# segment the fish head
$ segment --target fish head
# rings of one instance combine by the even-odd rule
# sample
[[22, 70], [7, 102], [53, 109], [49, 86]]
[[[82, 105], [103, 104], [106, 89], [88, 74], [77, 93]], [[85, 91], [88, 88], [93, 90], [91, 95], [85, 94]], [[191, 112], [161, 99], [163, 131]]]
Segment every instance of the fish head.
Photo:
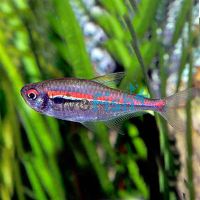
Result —
[[32, 84], [28, 84], [23, 87], [20, 92], [21, 92], [21, 94], [26, 103], [33, 109], [37, 111], [42, 113], [43, 112], [47, 109], [48, 105], [48, 97], [46, 91], [45, 93], [45, 89], [42, 84], [38, 83], [30, 83]]

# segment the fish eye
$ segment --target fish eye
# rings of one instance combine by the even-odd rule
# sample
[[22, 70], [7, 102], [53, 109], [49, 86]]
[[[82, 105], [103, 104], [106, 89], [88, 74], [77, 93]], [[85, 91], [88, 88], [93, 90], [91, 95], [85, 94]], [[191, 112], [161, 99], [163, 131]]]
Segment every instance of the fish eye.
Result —
[[28, 98], [34, 100], [36, 99], [38, 95], [38, 91], [34, 89], [30, 89], [27, 93]]

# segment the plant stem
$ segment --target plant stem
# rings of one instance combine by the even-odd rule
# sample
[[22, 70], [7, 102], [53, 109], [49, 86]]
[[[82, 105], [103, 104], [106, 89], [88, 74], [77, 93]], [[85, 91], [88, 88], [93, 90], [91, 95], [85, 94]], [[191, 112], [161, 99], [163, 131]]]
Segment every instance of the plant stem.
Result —
[[[153, 95], [152, 92], [151, 88], [149, 83], [150, 83], [146, 68], [139, 48], [138, 41], [136, 34], [136, 33], [133, 26], [132, 21], [130, 18], [129, 14], [125, 16], [125, 21], [129, 29], [132, 39], [132, 46], [134, 50], [137, 57], [139, 63], [142, 69], [145, 79], [148, 90], [150, 94], [151, 97]], [[127, 1], [125, 1], [126, 6], [128, 6], [129, 2]]]
[[[193, 154], [192, 135], [192, 125], [191, 106], [191, 102], [188, 102], [186, 107], [187, 119], [186, 139], [187, 151], [187, 165], [188, 181], [188, 185], [190, 200], [194, 200], [195, 199], [195, 195], [193, 179], [193, 164], [192, 160]], [[191, 13], [192, 7], [192, 3], [191, 1], [190, 5], [188, 21], [189, 21], [188, 37], [189, 41], [189, 49], [189, 75], [188, 84], [188, 88], [191, 87], [192, 83], [192, 70], [193, 66], [192, 49], [192, 41], [193, 39], [191, 31], [191, 17], [192, 19]]]

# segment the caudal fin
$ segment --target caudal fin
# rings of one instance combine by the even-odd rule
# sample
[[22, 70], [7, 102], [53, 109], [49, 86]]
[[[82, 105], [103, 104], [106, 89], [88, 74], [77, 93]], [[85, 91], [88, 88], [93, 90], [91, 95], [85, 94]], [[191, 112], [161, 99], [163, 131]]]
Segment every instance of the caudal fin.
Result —
[[168, 97], [165, 99], [166, 103], [165, 107], [164, 108], [160, 113], [173, 127], [181, 131], [185, 131], [186, 127], [186, 120], [187, 118], [186, 113], [186, 109], [185, 109], [188, 102], [195, 99], [200, 97], [200, 88], [191, 88], [184, 91], [179, 92], [173, 95]]

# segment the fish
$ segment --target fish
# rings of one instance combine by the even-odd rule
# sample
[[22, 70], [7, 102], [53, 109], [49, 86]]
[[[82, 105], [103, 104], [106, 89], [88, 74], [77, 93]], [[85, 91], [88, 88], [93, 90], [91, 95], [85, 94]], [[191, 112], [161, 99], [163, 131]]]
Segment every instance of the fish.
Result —
[[94, 124], [98, 122], [102, 122], [110, 128], [118, 130], [124, 120], [128, 119], [139, 114], [137, 113], [152, 111], [158, 113], [168, 121], [170, 125], [182, 131], [185, 124], [175, 112], [180, 108], [185, 108], [188, 101], [196, 97], [200, 96], [200, 88], [190, 88], [165, 98], [155, 99], [148, 98], [141, 95], [133, 94], [129, 91], [125, 91], [115, 87], [116, 83], [120, 83], [125, 76], [125, 72], [119, 72], [117, 73], [113, 73], [91, 79], [71, 78], [73, 77], [47, 80], [41, 82], [26, 84], [21, 90], [21, 94], [26, 103], [33, 109], [39, 113], [59, 119], [81, 123], [88, 128], [93, 131]]

